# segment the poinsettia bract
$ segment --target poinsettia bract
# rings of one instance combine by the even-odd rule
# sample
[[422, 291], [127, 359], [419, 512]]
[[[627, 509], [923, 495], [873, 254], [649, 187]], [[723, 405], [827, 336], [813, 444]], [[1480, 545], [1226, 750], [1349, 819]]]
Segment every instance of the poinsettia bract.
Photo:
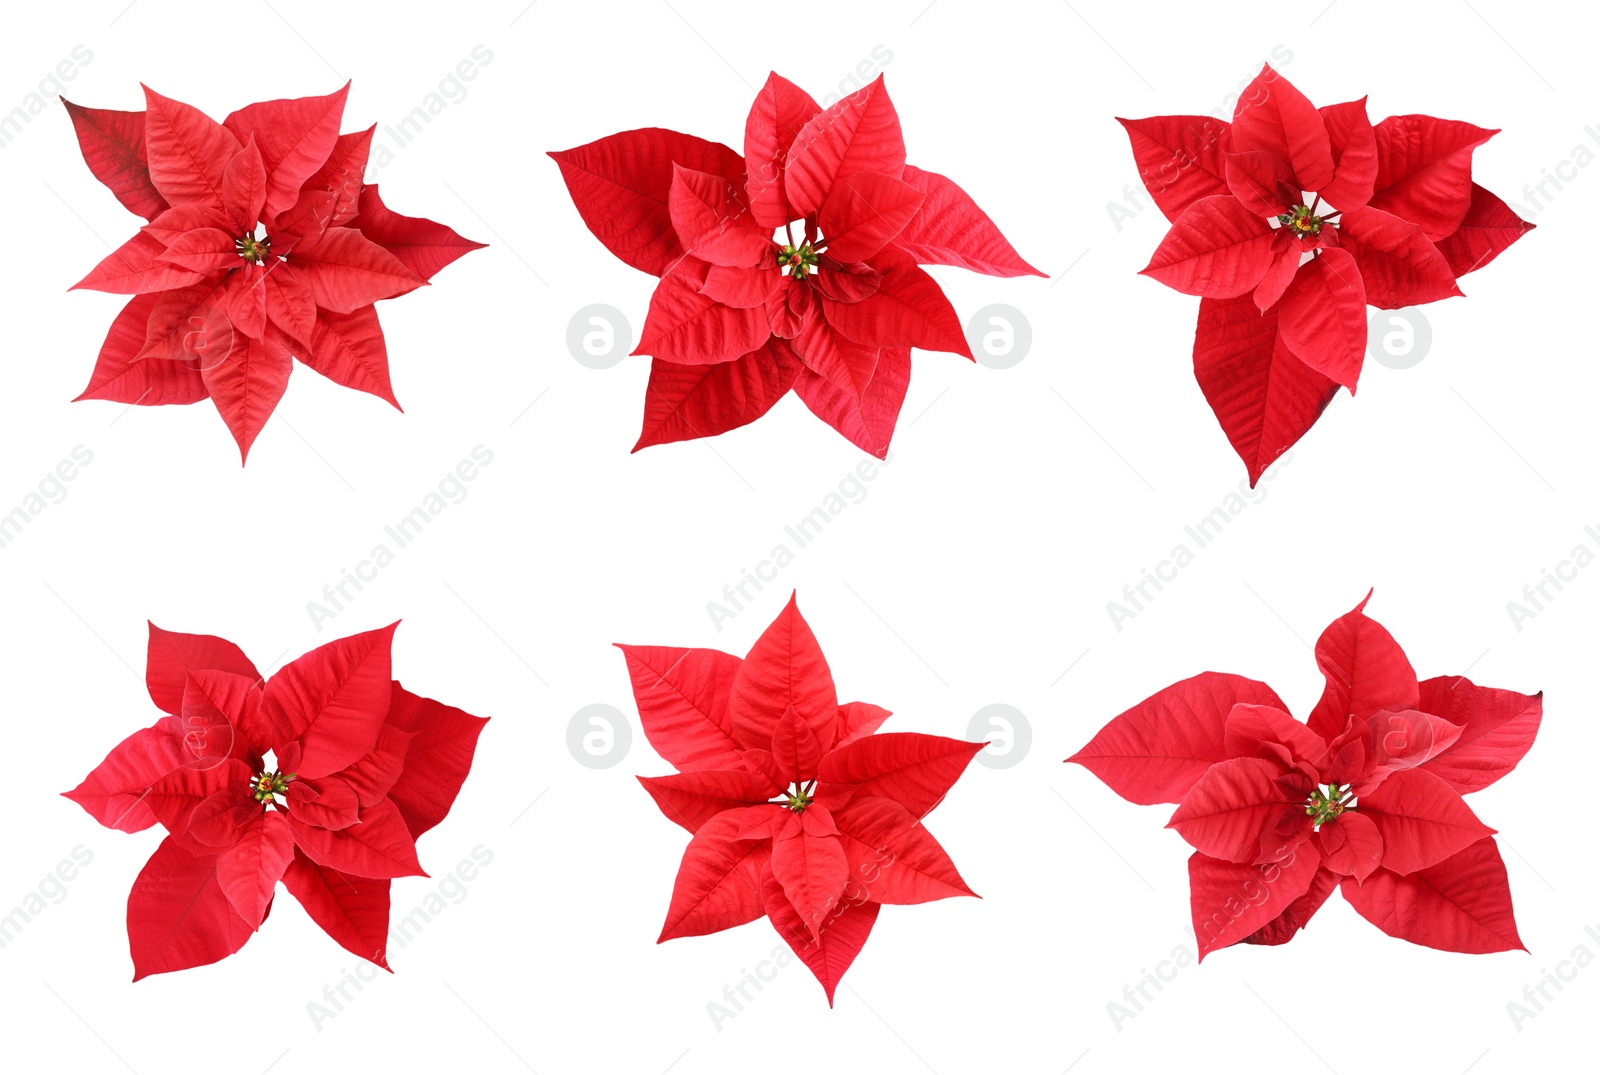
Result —
[[411, 693], [391, 678], [391, 644], [396, 625], [330, 642], [292, 661], [265, 680], [238, 647], [218, 637], [167, 632], [151, 624], [146, 677], [150, 697], [167, 716], [127, 737], [75, 790], [65, 793], [104, 826], [134, 833], [159, 822], [168, 834], [136, 879], [129, 895], [127, 925], [136, 978], [215, 962], [237, 951], [265, 921], [280, 880], [327, 935], [349, 951], [386, 969], [390, 879], [424, 875], [414, 841], [446, 816], [470, 768], [478, 736], [487, 720]]
[[218, 123], [195, 108], [145, 88], [146, 110], [134, 112], [88, 108], [65, 101], [90, 171], [131, 211], [148, 221], [74, 287], [134, 296], [113, 322], [83, 398], [148, 406], [213, 401], [245, 457], [285, 390], [294, 358], [339, 384], [375, 395], [394, 405], [386, 346], [373, 303], [422, 287], [442, 268], [480, 245], [439, 223], [392, 212], [364, 179], [373, 130], [339, 134], [348, 85], [328, 96], [251, 103]]
[[900, 122], [882, 78], [823, 109], [801, 88], [773, 73], [759, 92], [746, 120], [743, 156], [725, 145], [657, 127], [624, 132], [553, 154], [585, 225], [615, 256], [659, 278], [636, 351], [652, 357], [640, 447], [715, 435], [751, 423], [792, 389], [813, 413], [861, 448], [883, 459], [909, 383], [911, 347], [971, 355], [955, 310], [921, 264], [951, 265], [994, 276], [1042, 275], [1020, 257], [986, 214], [953, 180], [907, 164]]
[[1143, 273], [1201, 301], [1193, 354], [1196, 379], [1231, 444], [1247, 466], [1251, 483], [1315, 423], [1341, 385], [1354, 394], [1367, 346], [1367, 306], [1396, 310], [1462, 294], [1457, 279], [1489, 263], [1533, 226], [1472, 179], [1472, 153], [1497, 131], [1423, 115], [1392, 116], [1374, 125], [1368, 118], [1365, 99], [1317, 108], [1268, 64], [1239, 96], [1231, 123], [1208, 116], [1166, 116], [1123, 121], [1146, 190], [1172, 225]]
[[1420, 680], [1392, 635], [1364, 613], [1365, 601], [1324, 630], [1314, 649], [1326, 688], [1306, 723], [1297, 722], [1269, 686], [1240, 676], [1207, 672], [1172, 685], [1116, 717], [1073, 757], [1126, 800], [1142, 805], [1177, 803], [1169, 825], [1196, 850], [1189, 860], [1192, 920], [1201, 957], [1237, 942], [1280, 945], [1292, 939], [1337, 887], [1360, 915], [1391, 936], [1448, 952], [1487, 953], [1521, 948], [1507, 878], [1493, 835], [1462, 798], [1510, 773], [1534, 742], [1542, 714], [1542, 696], [1478, 686], [1461, 675]]
[[660, 940], [713, 933], [765, 917], [824, 987], [829, 999], [869, 935], [882, 904], [917, 904], [972, 892], [923, 822], [983, 745], [917, 733], [874, 734], [891, 713], [865, 702], [838, 703], [831, 669], [793, 598], [744, 659], [715, 650], [622, 645], [643, 727], [655, 751], [680, 770], [671, 776], [638, 778], [666, 817], [693, 834], [682, 860]]

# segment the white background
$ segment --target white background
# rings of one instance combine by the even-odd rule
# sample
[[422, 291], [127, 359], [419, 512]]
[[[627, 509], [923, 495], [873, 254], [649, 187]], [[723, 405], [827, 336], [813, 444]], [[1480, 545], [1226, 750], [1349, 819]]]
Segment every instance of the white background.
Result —
[[[1593, 474], [1593, 206], [1596, 100], [1592, 18], [1513, 2], [1200, 4], [910, 2], [774, 4], [527, 2], [365, 5], [98, 1], [10, 8], [0, 45], [0, 112], [13, 107], [78, 44], [92, 52], [65, 90], [92, 107], [141, 108], [140, 81], [218, 116], [255, 99], [326, 93], [353, 77], [344, 129], [396, 124], [481, 44], [493, 55], [422, 133], [371, 174], [390, 205], [490, 243], [382, 312], [401, 413], [299, 368], [245, 470], [215, 409], [74, 404], [121, 297], [65, 290], [136, 225], [82, 164], [66, 114], [52, 105], [0, 150], [6, 388], [0, 394], [0, 512], [15, 506], [80, 443], [94, 459], [0, 556], [6, 701], [0, 913], [41, 889], [64, 893], [0, 950], [7, 1068], [90, 1072], [417, 1070], [674, 1073], [770, 1070], [1091, 1073], [1230, 1070], [1515, 1072], [1585, 1067], [1600, 971], [1584, 969], [1519, 1030], [1506, 1005], [1594, 937], [1594, 651], [1600, 568], [1589, 568], [1517, 631], [1505, 607], [1600, 524]], [[567, 352], [567, 321], [591, 302], [625, 310], [637, 336], [653, 280], [616, 262], [583, 227], [546, 152], [652, 124], [740, 145], [747, 104], [771, 67], [824, 98], [863, 63], [886, 73], [912, 162], [957, 179], [1050, 279], [1001, 280], [936, 270], [963, 320], [991, 302], [1016, 306], [1031, 324], [1032, 350], [1010, 370], [919, 351], [891, 462], [749, 607], [717, 630], [705, 609], [865, 458], [790, 397], [757, 424], [715, 440], [629, 452], [639, 424], [647, 361], [587, 369]], [[1209, 667], [1267, 679], [1303, 717], [1321, 689], [1308, 644], [1375, 585], [1370, 612], [1398, 636], [1422, 676], [1467, 672], [1481, 684], [1546, 693], [1546, 727], [1521, 768], [1469, 802], [1501, 835], [1526, 954], [1446, 955], [1383, 936], [1335, 897], [1289, 947], [1231, 949], [1182, 970], [1133, 1019], [1114, 1020], [1107, 1005], [1191, 938], [1182, 840], [1063, 759], [1112, 716], [1165, 684]], [[1409, 370], [1372, 362], [1221, 536], [1119, 632], [1105, 608], [1240, 486], [1244, 473], [1193, 382], [1189, 358], [1196, 302], [1136, 275], [1165, 230], [1154, 208], [1111, 222], [1136, 171], [1114, 118], [1222, 109], [1276, 46], [1286, 75], [1320, 105], [1369, 94], [1372, 117], [1419, 111], [1505, 130], [1477, 152], [1474, 175], [1540, 225], [1450, 300], [1427, 308], [1433, 347]], [[411, 689], [493, 718], [455, 810], [419, 847], [431, 877], [393, 885], [399, 914], [441, 889], [461, 894], [330, 1019], [307, 1009], [357, 965], [285, 897], [258, 937], [224, 963], [129, 984], [124, 898], [159, 835], [110, 832], [61, 797], [123, 736], [157, 717], [142, 687], [145, 622], [233, 638], [267, 671], [323, 641], [400, 618], [395, 673]], [[655, 946], [686, 834], [659, 815], [632, 777], [669, 771], [640, 735], [616, 641], [747, 649], [796, 586], [843, 694], [894, 709], [889, 728], [961, 736], [981, 706], [1005, 702], [1027, 714], [1033, 746], [1019, 765], [971, 768], [929, 823], [981, 899], [886, 910], [832, 1009], [797, 962], [720, 1025], [707, 1008], [780, 942], [767, 924]], [[321, 632], [306, 608], [481, 443], [494, 463]], [[611, 769], [580, 766], [566, 746], [572, 714], [598, 702], [627, 713], [633, 746]], [[93, 858], [63, 890], [43, 880], [79, 845]], [[445, 877], [480, 844], [494, 859], [462, 889]], [[1558, 170], [1574, 178], [1536, 207], [1521, 189]]]

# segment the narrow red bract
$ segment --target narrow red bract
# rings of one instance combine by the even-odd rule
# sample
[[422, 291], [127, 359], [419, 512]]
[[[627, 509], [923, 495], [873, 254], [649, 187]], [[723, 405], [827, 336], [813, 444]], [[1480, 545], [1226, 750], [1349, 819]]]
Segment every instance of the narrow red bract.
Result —
[[824, 110], [803, 89], [772, 73], [748, 112], [743, 152], [659, 127], [628, 131], [552, 154], [582, 219], [597, 238], [623, 262], [660, 278], [635, 353], [653, 357], [641, 435], [634, 450], [660, 443], [713, 436], [755, 421], [792, 389], [813, 412], [860, 448], [883, 459], [909, 382], [910, 348], [948, 351], [972, 358], [955, 311], [922, 264], [951, 265], [994, 276], [1044, 275], [1021, 259], [987, 215], [951, 179], [907, 165], [899, 119], [881, 78]]
[[146, 89], [146, 111], [128, 112], [87, 108], [66, 101], [87, 166], [127, 209], [149, 221], [74, 287], [134, 295], [113, 323], [88, 386], [79, 397], [150, 406], [213, 400], [244, 457], [284, 393], [294, 357], [336, 383], [375, 395], [395, 406], [385, 343], [373, 303], [422, 287], [445, 265], [481, 246], [432, 221], [393, 213], [379, 199], [378, 186], [363, 183], [373, 130], [339, 134], [348, 84], [331, 96], [253, 103], [217, 123], [197, 109]]
[[1366, 351], [1368, 306], [1394, 310], [1460, 295], [1457, 278], [1482, 267], [1533, 227], [1492, 194], [1471, 181], [1471, 152], [1497, 132], [1424, 115], [1392, 116], [1375, 125], [1368, 120], [1365, 99], [1318, 108], [1268, 65], [1240, 95], [1231, 123], [1202, 116], [1166, 116], [1123, 121], [1145, 187], [1172, 226], [1142, 273], [1201, 300], [1193, 356], [1196, 380], [1254, 485], [1266, 468], [1312, 427], [1341, 385], [1354, 394]]
[[390, 648], [395, 625], [331, 642], [291, 662], [265, 681], [238, 647], [220, 638], [163, 631], [151, 624], [146, 679], [152, 700], [168, 716], [124, 739], [78, 787], [65, 794], [107, 827], [135, 833], [159, 822], [168, 833], [130, 891], [127, 922], [136, 978], [215, 962], [240, 949], [266, 918], [280, 879], [327, 935], [354, 954], [386, 968], [390, 879], [422, 875], [415, 839], [445, 817], [470, 769], [478, 736], [487, 721], [406, 691], [391, 675]]
[[1116, 717], [1073, 757], [1131, 803], [1177, 803], [1168, 825], [1196, 850], [1190, 859], [1191, 909], [1200, 957], [1238, 942], [1279, 945], [1293, 938], [1337, 886], [1358, 913], [1392, 936], [1441, 950], [1482, 953], [1520, 948], [1505, 870], [1490, 830], [1461, 798], [1509, 773], [1532, 745], [1542, 716], [1542, 696], [1478, 686], [1458, 675], [1419, 681], [1403, 651], [1384, 628], [1364, 614], [1365, 601], [1326, 628], [1314, 648], [1326, 689], [1306, 724], [1293, 719], [1271, 688], [1243, 677], [1207, 672], [1172, 685]]
[[653, 748], [680, 771], [668, 776], [638, 778], [666, 817], [693, 834], [679, 869], [660, 940], [713, 933], [765, 916], [824, 987], [831, 1006], [836, 986], [865, 943], [881, 905], [921, 903], [957, 895], [974, 895], [923, 822], [984, 745], [917, 733], [874, 734], [890, 713], [869, 703], [838, 703], [830, 669], [814, 636], [792, 600], [743, 659], [714, 650], [622, 645], [643, 727]]

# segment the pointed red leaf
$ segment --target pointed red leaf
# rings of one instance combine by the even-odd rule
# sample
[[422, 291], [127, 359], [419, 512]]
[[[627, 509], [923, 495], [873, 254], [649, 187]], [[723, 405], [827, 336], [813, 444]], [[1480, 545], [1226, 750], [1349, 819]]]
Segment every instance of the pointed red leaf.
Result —
[[789, 204], [799, 217], [816, 214], [837, 182], [860, 171], [880, 172], [898, 180], [905, 166], [905, 149], [899, 120], [880, 75], [874, 82], [850, 94], [810, 119], [797, 135], [789, 152], [785, 176], [785, 189]]
[[142, 294], [184, 287], [199, 282], [203, 273], [162, 260], [167, 246], [145, 231], [140, 231], [105, 257], [83, 278], [73, 285], [72, 289], [86, 289], [119, 294]]
[[882, 252], [871, 264], [883, 274], [876, 291], [860, 301], [852, 303], [822, 299], [824, 309], [831, 326], [856, 343], [881, 347], [911, 347], [954, 353], [972, 360], [972, 355], [957, 313], [936, 282], [903, 252], [891, 247]]
[[345, 227], [329, 229], [317, 238], [303, 241], [294, 248], [290, 263], [312, 290], [319, 306], [340, 313], [350, 313], [381, 299], [395, 297], [424, 285], [425, 280], [395, 256], [354, 229]]
[[838, 703], [830, 670], [814, 634], [799, 611], [793, 594], [783, 610], [764, 631], [736, 671], [730, 687], [728, 710], [734, 738], [748, 748], [769, 748], [774, 731], [785, 710], [791, 707], [813, 730], [824, 751], [831, 749], [836, 741]]
[[693, 833], [723, 811], [762, 803], [767, 798], [762, 789], [758, 788], [747, 770], [741, 769], [701, 769], [659, 777], [637, 777], [666, 817]]
[[840, 705], [838, 721], [838, 742], [835, 747], [841, 747], [873, 733], [892, 715], [890, 711], [869, 703], [851, 702]]
[[489, 720], [412, 693], [396, 682], [392, 684], [392, 704], [389, 720], [394, 727], [412, 733], [406, 752], [402, 780], [389, 789], [389, 799], [395, 804], [414, 839], [438, 824], [449, 812], [471, 767], [478, 739]]
[[774, 336], [759, 348], [732, 361], [705, 365], [684, 365], [656, 359], [652, 363], [646, 393], [643, 426], [633, 452], [652, 445], [712, 436], [749, 424], [766, 413], [793, 387], [804, 366], [786, 342]]
[[1351, 611], [1333, 622], [1321, 633], [1315, 647], [1316, 661], [1325, 678], [1325, 691], [1306, 723], [1329, 741], [1341, 735], [1350, 716], [1363, 722], [1379, 711], [1417, 709], [1419, 696], [1416, 675], [1402, 649], [1386, 629], [1363, 613], [1370, 594]]
[[882, 347], [879, 352], [872, 379], [859, 400], [826, 377], [804, 369], [794, 384], [796, 393], [813, 413], [858, 447], [881, 460], [886, 457], [896, 422], [908, 388], [911, 368], [910, 349], [906, 347]]
[[771, 873], [783, 887], [784, 893], [804, 926], [813, 937], [821, 937], [829, 913], [843, 894], [850, 875], [850, 865], [840, 839], [835, 836], [816, 836], [800, 831], [773, 840], [770, 862]]
[[873, 256], [900, 233], [919, 212], [926, 197], [923, 191], [909, 183], [881, 172], [861, 171], [844, 177], [834, 184], [820, 208], [818, 219], [829, 256], [838, 261], [848, 263], [864, 261]]
[[114, 320], [99, 353], [90, 382], [76, 400], [95, 399], [142, 405], [190, 404], [206, 398], [208, 393], [200, 371], [190, 363], [156, 358], [134, 359], [144, 347], [148, 323], [161, 295], [153, 293], [133, 297]]
[[410, 876], [427, 876], [417, 859], [415, 842], [397, 806], [387, 799], [361, 810], [358, 823], [339, 830], [330, 830], [301, 822], [292, 812], [288, 816], [288, 823], [298, 847], [314, 862], [321, 866], [358, 877], [387, 878]]
[[1436, 864], [1495, 832], [1480, 822], [1461, 797], [1446, 781], [1422, 769], [1412, 769], [1393, 772], [1375, 788], [1358, 799], [1357, 810], [1373, 822], [1382, 838], [1383, 868], [1399, 874], [1410, 874]]
[[803, 786], [816, 778], [817, 770], [823, 756], [823, 746], [809, 724], [790, 705], [779, 719], [773, 731], [771, 752], [783, 782], [781, 786]]
[[233, 908], [219, 882], [216, 856], [191, 854], [169, 835], [146, 863], [129, 892], [127, 922], [130, 950], [135, 969], [135, 981], [152, 974], [168, 972], [213, 963], [239, 950], [249, 940], [254, 928]]
[[148, 636], [146, 681], [151, 699], [164, 713], [175, 714], [180, 710], [189, 673], [202, 670], [215, 670], [249, 677], [259, 683], [261, 676], [247, 656], [235, 644], [216, 636], [165, 631], [150, 623]]
[[[279, 264], [263, 277], [264, 311], [266, 317], [299, 346], [296, 353], [302, 356], [309, 355], [314, 340], [318, 312], [312, 290], [287, 264]], [[333, 318], [360, 317], [362, 310], [350, 315], [328, 314]], [[381, 350], [381, 331], [378, 335]], [[386, 373], [386, 358], [383, 367]]]
[[1141, 180], [1158, 208], [1169, 221], [1175, 221], [1191, 205], [1201, 199], [1231, 193], [1225, 177], [1225, 155], [1231, 144], [1229, 123], [1210, 116], [1159, 116], [1139, 120], [1117, 119], [1128, 135]]
[[1281, 863], [1247, 864], [1225, 861], [1196, 851], [1188, 860], [1191, 916], [1201, 962], [1211, 952], [1247, 940], [1274, 921], [1309, 891], [1320, 867], [1319, 856], [1304, 846]]
[[283, 336], [272, 340], [253, 340], [240, 331], [234, 335], [229, 349], [220, 361], [204, 367], [201, 373], [210, 396], [240, 448], [242, 462], [285, 391], [292, 364]]
[[1467, 123], [1420, 115], [1390, 116], [1375, 126], [1378, 160], [1378, 170], [1370, 206], [1419, 225], [1428, 240], [1439, 240], [1458, 229], [1472, 202], [1471, 161], [1472, 151], [1498, 132]]
[[1227, 300], [1201, 299], [1194, 349], [1195, 377], [1229, 441], [1246, 466], [1253, 487], [1265, 470], [1306, 433], [1325, 409], [1340, 386], [1301, 361], [1280, 338], [1277, 310], [1260, 313], [1252, 299], [1243, 297]]
[[222, 187], [226, 165], [242, 144], [222, 126], [194, 107], [163, 96], [144, 86], [147, 107], [145, 114], [146, 131], [145, 146], [152, 183], [170, 205], [198, 202], [220, 210], [223, 206]]
[[327, 190], [335, 196], [327, 206], [326, 226], [341, 226], [349, 223], [356, 217], [364, 191], [363, 178], [367, 165], [376, 124], [363, 131], [339, 135], [326, 161], [302, 186], [301, 202], [310, 194]]
[[856, 401], [862, 400], [874, 376], [880, 353], [878, 346], [858, 344], [836, 333], [824, 318], [811, 318], [801, 329], [791, 345], [809, 370], [825, 378], [834, 386]]
[[851, 868], [851, 879], [843, 894], [846, 901], [863, 899], [885, 904], [915, 904], [956, 896], [974, 896], [943, 848], [920, 822], [898, 802], [881, 796], [858, 794], [833, 815]]
[[1525, 949], [1517, 931], [1505, 867], [1492, 838], [1485, 838], [1447, 859], [1406, 877], [1382, 868], [1361, 884], [1349, 877], [1340, 886], [1345, 897], [1358, 913], [1390, 936], [1435, 949], [1476, 954]]
[[676, 877], [670, 906], [658, 943], [678, 937], [710, 934], [759, 918], [765, 911], [761, 893], [761, 879], [772, 855], [770, 842], [736, 838], [746, 816], [767, 817], [770, 812], [760, 806], [725, 811], [710, 819], [696, 831], [685, 852]]
[[734, 267], [755, 267], [773, 259], [775, 248], [770, 232], [757, 227], [749, 208], [742, 200], [742, 183], [721, 176], [674, 165], [672, 182], [668, 194], [668, 208], [673, 227], [687, 254], [713, 264]]
[[1207, 770], [1187, 793], [1167, 824], [1202, 854], [1236, 863], [1254, 863], [1261, 857], [1264, 838], [1284, 814], [1286, 807], [1297, 805], [1278, 782], [1284, 770], [1274, 763], [1260, 758], [1236, 758], [1217, 763]]
[[1365, 354], [1367, 331], [1364, 289], [1359, 269], [1349, 253], [1339, 248], [1323, 248], [1312, 261], [1302, 265], [1284, 295], [1279, 308], [1278, 329], [1286, 346], [1310, 368], [1348, 388], [1354, 393]]
[[675, 164], [724, 177], [731, 181], [742, 181], [745, 161], [725, 145], [659, 128], [646, 128], [612, 135], [573, 149], [549, 153], [559, 166], [576, 208], [591, 232], [619, 259], [638, 269], [660, 277], [684, 252], [671, 223], [667, 201]]
[[1142, 272], [1183, 293], [1213, 298], [1230, 298], [1246, 294], [1257, 286], [1273, 262], [1273, 228], [1231, 195], [1206, 197], [1189, 205], [1176, 220]]
[[1211, 766], [1230, 757], [1225, 741], [1226, 718], [1234, 706], [1242, 703], [1285, 708], [1281, 700], [1267, 685], [1236, 675], [1207, 672], [1173, 684], [1135, 705], [1106, 724], [1091, 741], [1066, 761], [1085, 766], [1122, 798], [1141, 805], [1180, 802], [1197, 781]]
[[295, 203], [305, 182], [322, 168], [332, 152], [339, 135], [339, 127], [349, 87], [349, 82], [331, 95], [253, 103], [227, 117], [223, 125], [242, 143], [253, 135], [260, 149], [266, 174], [264, 219], [269, 219]]
[[1323, 861], [1330, 871], [1345, 876], [1354, 876], [1358, 882], [1364, 881], [1380, 864], [1383, 858], [1384, 844], [1378, 825], [1366, 812], [1359, 810], [1347, 810], [1335, 819], [1320, 826], [1318, 836]]
[[1478, 686], [1464, 677], [1446, 676], [1420, 682], [1418, 708], [1461, 727], [1459, 735], [1447, 749], [1422, 764], [1421, 768], [1438, 776], [1462, 795], [1483, 789], [1511, 771], [1531, 747], [1542, 719], [1542, 693], [1529, 696], [1512, 691]]
[[1436, 245], [1457, 277], [1485, 266], [1535, 225], [1523, 220], [1500, 199], [1483, 187], [1472, 184], [1470, 205], [1458, 228], [1446, 236], [1437, 240]]
[[182, 748], [180, 737], [163, 723], [134, 732], [112, 749], [105, 758], [75, 789], [62, 794], [81, 806], [103, 826], [127, 832], [141, 831], [158, 820], [143, 800], [151, 786], [190, 760]]
[[823, 759], [819, 772], [821, 785], [857, 785], [856, 796], [881, 796], [897, 802], [918, 820], [932, 812], [984, 744], [924, 734], [905, 732], [874, 734], [833, 750]]
[[1273, 153], [1257, 150], [1227, 153], [1225, 159], [1225, 171], [1230, 193], [1252, 212], [1264, 218], [1275, 217], [1300, 204], [1301, 194], [1293, 168], [1285, 159]]
[[1456, 284], [1455, 274], [1441, 252], [1425, 238], [1419, 226], [1368, 206], [1343, 212], [1340, 222], [1340, 247], [1354, 258], [1362, 277], [1366, 303], [1384, 309], [1393, 309], [1422, 304], [1462, 294]]
[[1271, 946], [1285, 944], [1304, 928], [1339, 884], [1340, 876], [1325, 868], [1318, 870], [1306, 892], [1295, 899], [1273, 920], [1243, 939], [1243, 943], [1267, 945]]
[[354, 877], [319, 866], [301, 852], [296, 851], [283, 876], [284, 885], [323, 931], [348, 951], [387, 970], [386, 949], [390, 907], [389, 880]]
[[270, 810], [260, 813], [234, 843], [218, 853], [216, 861], [217, 881], [240, 917], [253, 928], [258, 928], [271, 901], [277, 882], [282, 878], [294, 851], [293, 837], [281, 811]]
[[698, 365], [733, 361], [761, 347], [772, 334], [763, 310], [722, 305], [703, 293], [711, 266], [706, 262], [685, 255], [663, 275], [651, 297], [648, 314], [634, 354], [642, 354], [677, 364]]
[[302, 361], [310, 368], [340, 385], [374, 395], [401, 410], [392, 390], [386, 345], [375, 307], [368, 305], [346, 314], [315, 308], [315, 320], [312, 327], [310, 350], [302, 353]]
[[1265, 151], [1280, 157], [1292, 166], [1302, 191], [1320, 191], [1333, 180], [1334, 166], [1329, 137], [1322, 117], [1310, 101], [1269, 65], [1263, 65], [1263, 69], [1239, 95], [1230, 130], [1232, 152]]
[[[904, 182], [922, 193], [925, 199], [910, 220], [894, 238], [894, 243], [919, 263], [952, 265], [996, 277], [1046, 275], [1024, 261], [994, 223], [965, 191], [945, 176], [907, 165], [901, 177]], [[830, 241], [830, 253], [840, 257]]]
[[295, 659], [274, 674], [266, 684], [262, 710], [276, 728], [292, 730], [304, 752], [297, 771], [301, 776], [314, 778], [336, 773], [373, 750], [381, 727], [389, 714], [392, 690], [390, 652], [396, 623], [382, 628], [329, 642]]
[[786, 895], [782, 884], [769, 868], [763, 876], [761, 892], [764, 912], [790, 949], [801, 959], [823, 987], [831, 1007], [837, 986], [867, 940], [878, 913], [879, 903], [846, 900], [839, 902], [825, 920], [820, 934], [814, 935]]
[[733, 769], [741, 767], [729, 709], [729, 694], [741, 659], [717, 650], [617, 645], [625, 657], [643, 730], [655, 751], [678, 769]]
[[784, 194], [783, 177], [789, 150], [799, 132], [821, 108], [804, 90], [775, 73], [770, 74], [753, 103], [745, 124], [744, 157], [748, 201], [755, 221], [764, 228], [773, 230], [802, 215], [792, 210]]
[[1333, 179], [1317, 192], [1324, 203], [1345, 211], [1368, 204], [1372, 196], [1378, 171], [1377, 144], [1373, 126], [1367, 116], [1366, 101], [1365, 97], [1359, 100], [1327, 106], [1319, 110], [1329, 137], [1334, 165]]
[[61, 99], [73, 124], [85, 162], [98, 180], [107, 187], [128, 210], [150, 221], [169, 207], [151, 180], [145, 147], [145, 113], [89, 108]]
[[365, 237], [381, 246], [425, 282], [463, 255], [486, 245], [462, 237], [447, 226], [424, 218], [406, 216], [392, 211], [380, 200], [378, 184], [364, 187], [359, 199], [360, 210], [353, 223]]

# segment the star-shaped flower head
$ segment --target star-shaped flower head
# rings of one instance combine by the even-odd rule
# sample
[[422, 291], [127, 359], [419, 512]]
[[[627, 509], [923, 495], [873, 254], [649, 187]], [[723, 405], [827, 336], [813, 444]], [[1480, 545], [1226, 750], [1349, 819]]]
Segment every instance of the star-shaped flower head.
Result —
[[1020, 258], [987, 215], [951, 179], [907, 164], [900, 121], [881, 78], [824, 109], [799, 87], [772, 73], [748, 113], [743, 156], [726, 146], [657, 127], [628, 131], [550, 155], [557, 161], [578, 211], [596, 238], [625, 263], [660, 277], [635, 353], [653, 356], [639, 447], [716, 435], [759, 419], [791, 388], [815, 414], [863, 449], [883, 459], [909, 382], [911, 347], [970, 355], [957, 314], [922, 264], [951, 265], [994, 276], [1043, 275]]
[[238, 950], [265, 921], [279, 880], [335, 942], [385, 968], [390, 878], [423, 875], [414, 840], [445, 818], [467, 774], [484, 720], [411, 693], [391, 678], [390, 645], [396, 625], [331, 642], [289, 663], [265, 681], [240, 649], [219, 637], [165, 632], [151, 624], [146, 678], [151, 698], [168, 716], [128, 737], [68, 796], [107, 827], [134, 833], [159, 822], [169, 834], [142, 870], [129, 895], [128, 930], [136, 977], [215, 962]]
[[1458, 278], [1484, 266], [1533, 227], [1472, 178], [1472, 153], [1497, 131], [1422, 115], [1393, 116], [1375, 125], [1367, 117], [1366, 99], [1318, 108], [1268, 65], [1241, 93], [1231, 123], [1206, 116], [1166, 116], [1123, 121], [1145, 186], [1172, 226], [1142, 273], [1201, 300], [1193, 357], [1196, 379], [1230, 441], [1247, 466], [1251, 483], [1312, 426], [1342, 384], [1354, 394], [1367, 346], [1367, 305], [1394, 310], [1459, 295]]
[[1542, 716], [1542, 697], [1475, 685], [1462, 676], [1420, 680], [1391, 634], [1364, 614], [1365, 600], [1322, 632], [1314, 652], [1326, 686], [1307, 723], [1299, 723], [1269, 686], [1239, 676], [1207, 672], [1172, 685], [1116, 717], [1073, 757], [1125, 799], [1138, 804], [1177, 803], [1169, 825], [1196, 850], [1190, 859], [1191, 911], [1201, 957], [1234, 943], [1283, 944], [1300, 931], [1336, 887], [1362, 916], [1392, 936], [1442, 950], [1481, 953], [1520, 948], [1507, 879], [1493, 836], [1462, 799], [1510, 772], [1532, 745]]
[[974, 895], [923, 822], [983, 745], [917, 733], [875, 734], [890, 712], [864, 702], [838, 703], [831, 671], [793, 598], [744, 659], [714, 650], [623, 645], [643, 728], [654, 749], [680, 771], [670, 776], [639, 778], [664, 815], [693, 834], [681, 863], [660, 941], [721, 931], [765, 916], [823, 985], [829, 999], [865, 942], [883, 904], [918, 904], [951, 896]]
[[147, 108], [142, 113], [92, 109], [66, 102], [87, 165], [127, 209], [149, 221], [74, 287], [134, 295], [114, 321], [87, 389], [79, 397], [143, 405], [186, 404], [212, 398], [244, 457], [285, 391], [293, 357], [340, 384], [376, 395], [399, 408], [390, 385], [387, 351], [373, 303], [419, 288], [448, 263], [482, 245], [463, 239], [444, 225], [391, 212], [380, 199], [377, 186], [363, 183], [373, 131], [339, 134], [348, 85], [330, 96], [253, 103], [217, 123], [199, 110], [145, 88]]

